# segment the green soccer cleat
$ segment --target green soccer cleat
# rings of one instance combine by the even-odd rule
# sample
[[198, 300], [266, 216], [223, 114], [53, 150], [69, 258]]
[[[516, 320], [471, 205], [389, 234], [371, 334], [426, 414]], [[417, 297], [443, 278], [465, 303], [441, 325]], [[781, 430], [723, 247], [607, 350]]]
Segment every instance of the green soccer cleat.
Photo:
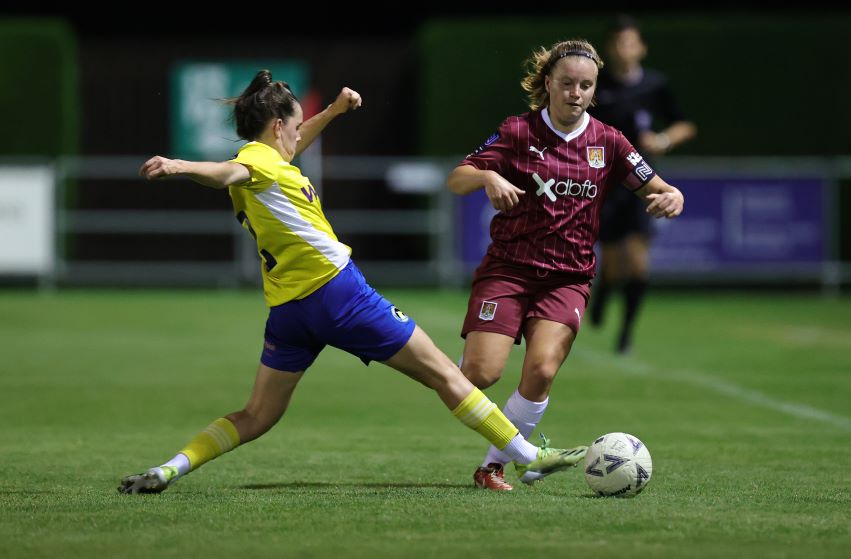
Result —
[[521, 482], [529, 485], [553, 473], [576, 466], [584, 457], [588, 449], [587, 445], [568, 449], [549, 448], [549, 440], [541, 433], [542, 443], [538, 451], [536, 459], [528, 464], [513, 463]]
[[118, 488], [119, 492], [128, 494], [147, 493], [159, 493], [167, 489], [172, 482], [177, 480], [178, 472], [177, 468], [168, 466], [150, 468], [145, 473], [132, 475], [126, 477], [121, 480], [121, 484]]

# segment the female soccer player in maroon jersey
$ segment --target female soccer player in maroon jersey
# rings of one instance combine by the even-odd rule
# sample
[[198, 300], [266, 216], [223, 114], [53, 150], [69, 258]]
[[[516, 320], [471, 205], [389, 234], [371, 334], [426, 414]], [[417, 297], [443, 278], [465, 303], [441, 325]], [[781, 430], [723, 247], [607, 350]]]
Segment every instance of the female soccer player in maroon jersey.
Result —
[[[491, 222], [491, 245], [476, 272], [461, 335], [466, 339], [461, 370], [479, 388], [489, 387], [500, 378], [512, 346], [525, 336], [526, 352], [518, 388], [509, 398], [503, 411], [525, 437], [529, 437], [545, 411], [552, 382], [570, 350], [581, 324], [595, 270], [594, 244], [598, 236], [601, 202], [611, 188], [628, 188], [647, 203], [646, 211], [655, 217], [674, 218], [682, 212], [684, 199], [680, 191], [660, 178], [619, 131], [589, 116], [586, 110], [592, 104], [602, 61], [593, 46], [585, 40], [569, 40], [535, 51], [528, 61], [528, 71], [521, 83], [529, 98], [530, 112], [507, 118], [487, 141], [458, 165], [447, 179], [450, 191], [463, 195], [483, 187], [497, 214]], [[511, 460], [492, 446], [474, 476], [476, 486], [494, 490], [511, 490], [503, 476], [503, 465]]]

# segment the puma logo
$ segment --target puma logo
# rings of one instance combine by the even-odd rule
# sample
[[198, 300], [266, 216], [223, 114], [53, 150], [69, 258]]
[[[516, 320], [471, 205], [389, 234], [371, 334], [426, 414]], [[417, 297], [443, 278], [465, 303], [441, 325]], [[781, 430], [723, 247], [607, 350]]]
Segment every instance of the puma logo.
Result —
[[534, 146], [529, 146], [529, 151], [532, 152], [536, 153], [541, 160], [544, 160], [544, 152], [545, 152], [547, 148], [543, 148], [543, 150], [539, 150]]

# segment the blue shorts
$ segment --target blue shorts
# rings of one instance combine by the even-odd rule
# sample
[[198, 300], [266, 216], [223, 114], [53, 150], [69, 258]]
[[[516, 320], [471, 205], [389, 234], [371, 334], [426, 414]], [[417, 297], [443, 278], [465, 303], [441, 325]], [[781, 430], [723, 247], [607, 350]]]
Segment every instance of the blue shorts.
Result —
[[416, 324], [370, 286], [354, 262], [350, 262], [340, 273], [316, 291], [304, 298], [270, 308], [265, 331], [265, 342], [260, 362], [274, 369], [294, 372], [306, 370], [326, 345], [334, 346], [359, 357], [367, 364], [372, 360], [385, 361], [394, 355], [409, 341]]

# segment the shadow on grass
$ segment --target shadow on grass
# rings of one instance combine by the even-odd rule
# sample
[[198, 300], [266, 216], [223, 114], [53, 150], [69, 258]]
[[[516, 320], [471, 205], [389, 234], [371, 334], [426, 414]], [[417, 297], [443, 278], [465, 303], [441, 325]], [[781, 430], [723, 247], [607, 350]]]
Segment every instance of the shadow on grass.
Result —
[[580, 496], [581, 498], [594, 499], [619, 500], [629, 500], [634, 499], [637, 495], [625, 495], [611, 496], [601, 495], [594, 493], [587, 493]]
[[347, 482], [343, 483], [327, 482], [289, 482], [286, 483], [251, 484], [240, 486], [241, 489], [261, 490], [284, 489], [321, 488], [346, 487], [375, 488], [382, 489], [411, 488], [472, 488], [473, 486], [469, 484], [455, 483], [357, 483]]

